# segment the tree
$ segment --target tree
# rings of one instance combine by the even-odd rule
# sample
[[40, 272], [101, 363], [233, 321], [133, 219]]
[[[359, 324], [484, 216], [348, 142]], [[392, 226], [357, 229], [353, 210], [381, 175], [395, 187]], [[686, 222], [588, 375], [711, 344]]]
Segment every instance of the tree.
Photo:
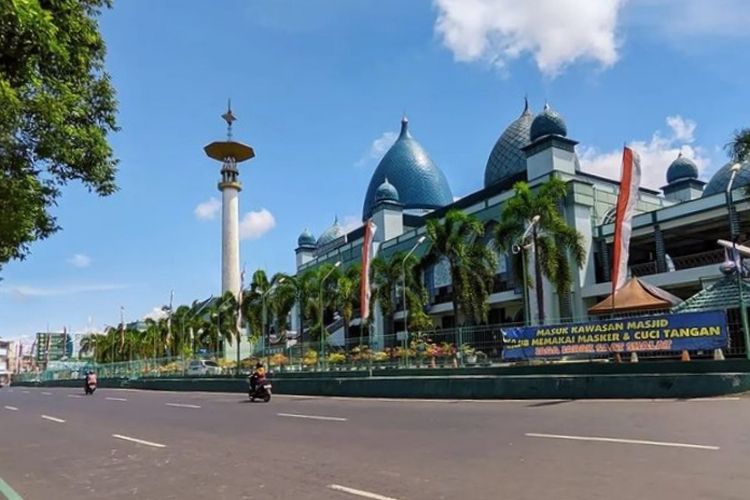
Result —
[[379, 305], [381, 312], [385, 318], [386, 330], [385, 334], [394, 334], [394, 315], [396, 311], [396, 296], [397, 288], [400, 284], [402, 271], [401, 264], [405, 254], [401, 252], [394, 254], [390, 259], [380, 255], [372, 259], [370, 266], [370, 278], [373, 298], [372, 305], [376, 303]]
[[427, 221], [426, 234], [432, 244], [425, 258], [425, 263], [434, 265], [442, 259], [448, 260], [453, 290], [453, 308], [457, 324], [486, 322], [489, 306], [487, 301], [492, 288], [496, 263], [494, 254], [483, 241], [484, 227], [481, 221], [474, 216], [457, 210], [451, 210], [445, 216], [444, 220], [432, 219]]
[[[585, 250], [582, 236], [577, 230], [566, 223], [560, 211], [561, 204], [566, 195], [567, 189], [566, 183], [557, 178], [551, 178], [534, 192], [526, 182], [519, 182], [514, 185], [515, 194], [502, 208], [500, 222], [495, 231], [495, 240], [497, 248], [505, 252], [509, 251], [526, 230], [528, 222], [535, 216], [540, 216], [531, 233], [531, 249], [533, 253], [536, 297], [538, 306], [539, 321], [543, 323], [545, 316], [542, 277], [546, 277], [554, 287], [559, 298], [569, 294], [572, 281], [570, 259], [580, 268], [585, 258]], [[518, 262], [514, 262], [516, 276], [523, 276]], [[521, 243], [522, 252], [527, 252], [526, 244]], [[533, 288], [529, 282], [528, 287]]]
[[728, 154], [729, 154], [733, 162], [744, 162], [750, 160], [750, 128], [744, 128], [734, 132], [732, 139], [725, 147]]
[[107, 139], [108, 133], [116, 130], [116, 102], [109, 76], [104, 70], [105, 47], [96, 19], [102, 8], [110, 6], [110, 0], [77, 0], [33, 1], [5, 0], [0, 3], [0, 215], [0, 267], [12, 259], [24, 259], [32, 242], [46, 238], [60, 228], [51, 210], [60, 196], [62, 187], [70, 181], [78, 181], [101, 197], [115, 192], [116, 161]]
[[349, 334], [350, 324], [356, 308], [360, 301], [359, 295], [360, 291], [361, 265], [357, 264], [351, 266], [339, 275], [336, 282], [335, 299], [336, 307], [342, 318], [344, 325], [344, 336], [347, 341], [349, 338]]

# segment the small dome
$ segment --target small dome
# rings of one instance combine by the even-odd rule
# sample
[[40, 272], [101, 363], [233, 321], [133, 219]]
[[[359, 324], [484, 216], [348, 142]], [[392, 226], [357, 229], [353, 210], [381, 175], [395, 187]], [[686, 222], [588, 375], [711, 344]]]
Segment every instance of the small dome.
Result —
[[376, 192], [387, 177], [390, 183], [396, 188], [400, 203], [404, 205], [404, 209], [436, 209], [452, 203], [453, 197], [445, 175], [434, 163], [422, 146], [409, 134], [407, 117], [403, 117], [401, 121], [401, 131], [399, 137], [383, 157], [372, 176], [365, 197], [363, 207], [363, 221], [372, 215], [373, 208], [376, 203]]
[[300, 235], [298, 239], [298, 247], [316, 247], [316, 242], [315, 238], [311, 232], [306, 228]]
[[[731, 168], [734, 162], [730, 162], [719, 169], [712, 177], [704, 189], [703, 193], [703, 197], [725, 192], [731, 177]], [[750, 162], [744, 162], [736, 176], [733, 185], [733, 190], [741, 187], [750, 185]]]
[[329, 243], [345, 235], [343, 228], [339, 223], [337, 216], [334, 221], [334, 224], [321, 234], [317, 241], [317, 246], [320, 247]]
[[383, 201], [392, 201], [399, 202], [399, 197], [398, 192], [395, 187], [389, 182], [387, 176], [384, 181], [378, 188], [376, 192], [375, 199], [376, 203]]
[[666, 175], [668, 184], [671, 184], [679, 180], [690, 179], [698, 179], [698, 169], [693, 160], [684, 156], [680, 153], [676, 159], [670, 164]]
[[534, 119], [531, 125], [530, 132], [530, 139], [532, 142], [544, 136], [551, 135], [555, 135], [565, 137], [567, 134], [567, 128], [564, 120], [559, 113], [555, 111], [546, 103], [544, 109], [539, 115], [537, 115]]
[[485, 175], [484, 186], [487, 187], [511, 178], [515, 178], [526, 174], [526, 156], [522, 148], [530, 143], [530, 128], [534, 117], [529, 108], [528, 101], [525, 101], [525, 106], [520, 116], [508, 126], [500, 136], [492, 149], [485, 168]]

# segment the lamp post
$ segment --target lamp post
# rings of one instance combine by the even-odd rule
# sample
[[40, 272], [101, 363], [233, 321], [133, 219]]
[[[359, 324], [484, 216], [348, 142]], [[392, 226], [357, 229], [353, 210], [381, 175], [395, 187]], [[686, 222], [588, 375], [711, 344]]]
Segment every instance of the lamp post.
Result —
[[262, 304], [262, 334], [264, 341], [264, 348], [266, 360], [266, 364], [269, 370], [270, 368], [270, 333], [267, 327], [267, 318], [266, 301], [265, 299], [268, 294], [275, 289], [277, 285], [283, 283], [286, 279], [282, 277], [265, 291], [261, 296]]
[[[423, 234], [417, 241], [410, 251], [406, 254], [401, 263], [402, 271], [402, 293], [403, 299], [404, 321], [404, 337], [402, 341], [405, 350], [408, 340], [408, 310], [406, 296], [406, 277], [405, 264], [408, 259], [425, 240], [426, 238]], [[408, 358], [404, 355], [405, 362]]]
[[524, 325], [528, 327], [530, 313], [528, 292], [527, 279], [526, 253], [525, 251], [528, 246], [525, 242], [534, 226], [538, 223], [540, 216], [536, 214], [530, 221], [524, 232], [516, 241], [512, 246], [512, 253], [515, 254], [521, 253], [522, 261], [524, 310]]
[[341, 265], [341, 261], [337, 261], [334, 265], [332, 269], [321, 279], [319, 291], [319, 306], [320, 328], [320, 358], [319, 358], [321, 366], [324, 358], [325, 350], [325, 346], [324, 342], [325, 338], [324, 331], [325, 333], [324, 319], [323, 296], [323, 290], [326, 279]]
[[731, 174], [726, 191], [726, 196], [729, 219], [730, 232], [732, 244], [733, 260], [735, 263], [735, 269], [738, 289], [740, 316], [741, 320], [746, 354], [746, 358], [750, 360], [750, 327], [747, 312], [747, 308], [744, 299], [742, 276], [742, 269], [741, 258], [737, 250], [737, 239], [738, 237], [734, 222], [733, 213], [733, 204], [732, 189], [736, 175], [738, 174], [741, 168], [741, 163], [735, 163], [731, 168]]

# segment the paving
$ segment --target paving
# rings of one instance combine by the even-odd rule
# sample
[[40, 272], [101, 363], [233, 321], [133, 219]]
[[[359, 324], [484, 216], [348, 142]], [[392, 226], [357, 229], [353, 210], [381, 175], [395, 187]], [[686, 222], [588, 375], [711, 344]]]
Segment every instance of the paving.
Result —
[[0, 494], [12, 498], [13, 492], [24, 499], [342, 499], [540, 499], [747, 499], [750, 488], [750, 431], [750, 396], [695, 400], [656, 400], [436, 401], [277, 396], [269, 403], [251, 403], [240, 394], [173, 392], [99, 389], [94, 396], [82, 397], [82, 390], [16, 387], [0, 389]]

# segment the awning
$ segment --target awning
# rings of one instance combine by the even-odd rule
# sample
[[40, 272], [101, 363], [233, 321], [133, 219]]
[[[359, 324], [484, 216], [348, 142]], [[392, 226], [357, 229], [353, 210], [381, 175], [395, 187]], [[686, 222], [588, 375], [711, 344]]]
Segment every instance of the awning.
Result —
[[631, 312], [664, 309], [670, 309], [683, 301], [666, 291], [642, 281], [638, 278], [634, 277], [629, 280], [625, 285], [612, 295], [587, 310], [591, 314], [608, 314], [622, 312]]

